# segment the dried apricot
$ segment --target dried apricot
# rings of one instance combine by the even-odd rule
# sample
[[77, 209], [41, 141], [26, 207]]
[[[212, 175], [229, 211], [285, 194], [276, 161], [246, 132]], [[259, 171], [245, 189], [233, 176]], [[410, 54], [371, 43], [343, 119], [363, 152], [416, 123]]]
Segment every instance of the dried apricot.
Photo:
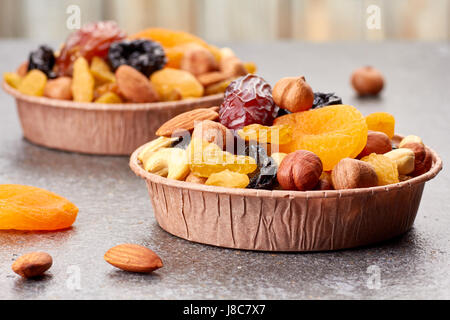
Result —
[[121, 103], [123, 102], [121, 98], [116, 94], [113, 92], [107, 92], [95, 100], [96, 103], [104, 103], [108, 104]]
[[391, 140], [394, 136], [395, 130], [395, 120], [394, 116], [386, 112], [376, 112], [366, 116], [366, 122], [369, 130], [378, 131], [385, 133]]
[[89, 65], [86, 59], [80, 56], [73, 64], [73, 75], [72, 88], [73, 100], [79, 102], [90, 102], [93, 100], [94, 92], [95, 81], [90, 71]]
[[66, 199], [56, 194], [39, 188], [29, 186], [4, 184], [0, 186], [0, 229], [7, 230], [7, 229], [24, 230], [56, 230], [70, 227], [74, 222], [77, 216], [78, 208]]
[[[215, 57], [217, 61], [220, 61], [220, 50], [212, 45], [208, 45], [205, 41], [198, 37], [189, 33], [182, 31], [171, 30], [162, 28], [148, 28], [130, 36], [131, 39], [146, 39], [155, 41], [160, 43], [164, 48], [170, 64], [171, 64], [171, 60], [167, 51], [168, 48], [174, 48], [172, 47], [193, 43], [199, 45], [208, 49]], [[171, 67], [176, 67], [178, 66], [171, 65]]]
[[348, 105], [333, 105], [313, 110], [285, 115], [275, 119], [274, 125], [280, 125], [285, 124], [291, 126], [293, 130], [292, 139], [290, 143], [280, 146], [280, 152], [289, 153], [299, 150], [308, 150], [318, 155], [323, 164], [323, 169], [327, 171], [331, 170], [340, 160], [347, 157], [354, 158], [359, 154], [366, 144], [368, 131], [364, 116], [355, 108]]
[[224, 151], [217, 145], [197, 138], [193, 138], [190, 143], [188, 150], [188, 159], [190, 168], [192, 172], [201, 177], [209, 177], [211, 174], [220, 172], [227, 169], [231, 171], [245, 174], [249, 174], [257, 169], [257, 164], [255, 159], [249, 156], [237, 155]]
[[258, 124], [252, 124], [242, 128], [237, 132], [239, 136], [243, 139], [247, 141], [252, 140], [258, 141], [260, 143], [270, 143], [279, 145], [284, 144], [291, 142], [292, 138], [292, 129], [289, 125], [285, 125], [265, 126]]
[[27, 75], [23, 78], [18, 87], [18, 91], [24, 94], [34, 96], [43, 96], [44, 90], [47, 80], [46, 75], [41, 71], [37, 69], [33, 69], [27, 73]]
[[152, 83], [155, 87], [158, 93], [164, 95], [164, 93], [169, 91], [173, 89], [177, 89], [183, 98], [194, 98], [203, 96], [204, 88], [192, 74], [186, 71], [170, 68], [165, 68], [152, 74], [150, 79]]
[[102, 84], [111, 82], [115, 82], [115, 75], [110, 69], [107, 63], [102, 59], [98, 57], [93, 57], [92, 61], [91, 62], [90, 70], [92, 74], [97, 82], [97, 83]]
[[246, 188], [249, 183], [249, 177], [245, 174], [234, 172], [229, 170], [225, 170], [220, 172], [211, 174], [207, 180], [206, 179], [205, 185], [209, 185], [225, 187], [234, 188]]
[[19, 74], [12, 72], [5, 72], [3, 75], [4, 80], [7, 84], [16, 89], [17, 89], [22, 79], [23, 78], [19, 76]]
[[374, 168], [378, 178], [378, 185], [382, 186], [399, 182], [399, 175], [396, 162], [388, 157], [378, 154], [373, 153], [363, 158], [360, 160], [370, 163]]

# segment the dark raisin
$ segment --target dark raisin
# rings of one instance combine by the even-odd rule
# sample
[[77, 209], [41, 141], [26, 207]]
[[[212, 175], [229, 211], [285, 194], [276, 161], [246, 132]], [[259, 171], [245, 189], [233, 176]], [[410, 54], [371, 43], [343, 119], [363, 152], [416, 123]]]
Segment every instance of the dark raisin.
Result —
[[124, 64], [128, 65], [136, 69], [148, 77], [154, 72], [163, 68], [167, 61], [165, 53], [161, 45], [156, 42], [148, 40], [138, 39], [140, 40], [126, 40], [114, 43], [110, 46], [108, 54], [108, 59], [111, 66], [115, 71], [120, 66]]
[[189, 146], [191, 139], [191, 134], [189, 131], [185, 130], [180, 130], [174, 132], [171, 137], [178, 137], [178, 140], [174, 141], [171, 145], [172, 148], [176, 148], [185, 149]]
[[290, 111], [286, 109], [281, 109], [281, 107], [278, 111], [277, 116], [277, 118], [287, 114], [288, 114], [292, 113]]
[[56, 74], [52, 71], [55, 64], [55, 58], [53, 50], [49, 46], [45, 45], [41, 45], [37, 50], [31, 52], [29, 56], [28, 71], [35, 69], [37, 69], [45, 73], [48, 78], [55, 78]]
[[342, 99], [334, 94], [335, 93], [327, 93], [315, 92], [314, 95], [314, 100], [313, 104], [312, 109], [331, 105], [335, 105], [342, 104]]
[[252, 74], [248, 74], [235, 80], [230, 83], [225, 92], [224, 100], [219, 111], [219, 118], [221, 123], [230, 129], [239, 129], [247, 125], [255, 123], [270, 126], [275, 118], [279, 108], [274, 102], [272, 96], [272, 87], [262, 78]]
[[246, 143], [245, 145], [244, 152], [240, 154], [249, 156], [255, 159], [258, 166], [256, 170], [249, 175], [250, 182], [247, 188], [258, 189], [264, 189], [271, 190], [277, 182], [276, 176], [277, 174], [277, 167], [276, 163], [272, 158], [268, 156], [266, 150], [261, 146], [254, 142], [252, 143]]

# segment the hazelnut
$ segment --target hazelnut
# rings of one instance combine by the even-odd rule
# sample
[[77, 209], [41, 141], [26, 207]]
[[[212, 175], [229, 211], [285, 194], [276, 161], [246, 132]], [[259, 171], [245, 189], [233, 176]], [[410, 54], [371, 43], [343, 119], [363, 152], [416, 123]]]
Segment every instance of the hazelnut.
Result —
[[392, 150], [392, 146], [391, 141], [385, 133], [376, 131], [372, 131], [368, 131], [367, 141], [366, 145], [357, 158], [361, 158], [368, 155], [372, 153], [383, 154], [388, 152]]
[[72, 100], [72, 92], [71, 88], [72, 84], [72, 78], [68, 77], [60, 77], [56, 79], [48, 80], [45, 86], [44, 91], [44, 96], [55, 99], [66, 100]]
[[343, 189], [364, 188], [376, 186], [378, 185], [378, 178], [373, 166], [366, 162], [354, 159], [348, 158], [344, 158], [333, 168], [332, 173], [332, 179], [333, 185], [335, 189]]
[[352, 74], [351, 79], [351, 84], [358, 94], [362, 96], [367, 95], [377, 95], [383, 88], [384, 84], [384, 80], [382, 74], [376, 69], [370, 66], [360, 68], [356, 69]]
[[426, 172], [431, 169], [432, 163], [432, 158], [431, 154], [422, 143], [414, 142], [409, 142], [402, 144], [402, 148], [406, 148], [412, 150], [415, 156], [415, 166], [414, 170], [411, 175], [414, 176], [418, 176]]
[[323, 166], [319, 157], [310, 151], [303, 150], [299, 150], [289, 154], [282, 160], [277, 173], [277, 179], [279, 183], [284, 190], [294, 190], [305, 191], [314, 189], [318, 183], [323, 170]]
[[233, 135], [231, 131], [223, 125], [221, 123], [209, 120], [204, 120], [196, 123], [192, 134], [192, 138], [198, 138], [206, 141], [210, 143], [214, 143], [220, 147], [224, 150], [226, 147], [226, 141], [234, 141]]
[[306, 82], [304, 77], [287, 77], [279, 80], [275, 85], [272, 91], [273, 99], [276, 104], [282, 109], [286, 109], [292, 112], [306, 111], [312, 107], [314, 100], [314, 94], [312, 89]]
[[196, 76], [209, 72], [213, 71], [217, 69], [217, 64], [215, 59], [213, 55], [210, 51], [205, 48], [199, 46], [197, 47], [188, 49], [184, 54], [181, 60], [180, 65], [180, 69], [187, 71], [191, 73]]
[[226, 57], [222, 57], [220, 64], [220, 71], [226, 75], [228, 77], [237, 77], [242, 76], [247, 74], [247, 71], [244, 65], [240, 59], [234, 56], [224, 56]]
[[415, 167], [415, 156], [414, 152], [410, 149], [406, 148], [399, 148], [394, 150], [393, 150], [384, 154], [384, 156], [388, 157], [396, 162], [398, 171], [400, 175], [407, 175], [414, 171]]

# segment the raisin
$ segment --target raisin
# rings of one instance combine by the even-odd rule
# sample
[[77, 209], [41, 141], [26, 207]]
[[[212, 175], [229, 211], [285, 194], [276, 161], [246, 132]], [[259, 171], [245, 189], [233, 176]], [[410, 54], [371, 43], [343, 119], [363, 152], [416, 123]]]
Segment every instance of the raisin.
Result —
[[257, 169], [253, 172], [249, 174], [250, 181], [246, 188], [261, 189], [265, 189], [269, 190], [272, 189], [277, 181], [276, 177], [278, 167], [276, 163], [272, 158], [268, 156], [266, 151], [263, 147], [258, 144], [252, 142], [250, 143], [246, 143], [244, 151], [242, 155], [248, 156], [256, 160], [257, 164]]
[[37, 50], [31, 52], [29, 56], [28, 71], [35, 69], [37, 69], [45, 73], [48, 78], [56, 78], [56, 74], [52, 71], [55, 64], [55, 58], [53, 50], [49, 46], [45, 45], [41, 45]]
[[337, 105], [342, 104], [342, 99], [334, 94], [335, 93], [327, 93], [315, 92], [314, 95], [314, 100], [313, 104], [312, 109], [332, 105]]
[[102, 58], [106, 58], [111, 43], [122, 40], [126, 37], [126, 34], [119, 28], [115, 22], [111, 21], [107, 21], [105, 22], [90, 23], [85, 25], [79, 30], [71, 34], [70, 34], [62, 48], [60, 54], [56, 60], [56, 64], [59, 75], [62, 76], [66, 75], [71, 76], [73, 63], [80, 55], [90, 62], [93, 57], [96, 56]]
[[221, 105], [219, 113], [220, 122], [227, 127], [231, 129], [239, 129], [247, 125], [255, 123], [270, 126], [275, 118], [279, 109], [274, 102], [272, 96], [272, 88], [264, 79], [255, 75], [249, 74], [235, 80], [230, 83], [225, 92], [224, 102]]
[[154, 72], [163, 68], [167, 61], [164, 51], [160, 44], [156, 42], [148, 40], [139, 39], [131, 41], [127, 40], [114, 43], [110, 46], [108, 54], [108, 59], [111, 66], [115, 71], [120, 66], [124, 64], [128, 65], [136, 69], [148, 77]]
[[277, 116], [277, 118], [282, 116], [285, 115], [293, 113], [286, 109], [279, 108], [278, 112], [276, 118]]

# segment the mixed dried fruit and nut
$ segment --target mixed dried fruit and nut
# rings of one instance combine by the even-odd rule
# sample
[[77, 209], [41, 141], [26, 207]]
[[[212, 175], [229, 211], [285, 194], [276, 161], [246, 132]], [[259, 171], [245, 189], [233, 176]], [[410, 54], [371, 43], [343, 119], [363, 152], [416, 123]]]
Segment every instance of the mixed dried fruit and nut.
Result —
[[111, 103], [142, 103], [162, 101], [173, 101], [223, 93], [233, 79], [256, 71], [255, 63], [244, 63], [228, 48], [218, 48], [189, 33], [159, 28], [149, 28], [128, 37], [113, 21], [87, 24], [69, 36], [58, 52], [54, 52], [49, 46], [45, 45], [30, 53], [28, 61], [23, 63], [16, 72], [8, 72], [4, 74], [4, 79], [10, 86], [27, 95], [82, 102]]
[[364, 188], [397, 183], [425, 173], [432, 167], [432, 156], [418, 136], [407, 136], [398, 145], [394, 145], [395, 119], [390, 113], [376, 112], [365, 117], [355, 107], [342, 104], [342, 100], [333, 93], [314, 92], [303, 77], [281, 78], [272, 89], [269, 83], [257, 75], [249, 74], [232, 81], [226, 89], [224, 101], [220, 107], [196, 109], [176, 116], [161, 126], [156, 133], [158, 138], [145, 145], [138, 156], [143, 168], [148, 172], [172, 179], [208, 185], [237, 188], [297, 190], [301, 191]]

